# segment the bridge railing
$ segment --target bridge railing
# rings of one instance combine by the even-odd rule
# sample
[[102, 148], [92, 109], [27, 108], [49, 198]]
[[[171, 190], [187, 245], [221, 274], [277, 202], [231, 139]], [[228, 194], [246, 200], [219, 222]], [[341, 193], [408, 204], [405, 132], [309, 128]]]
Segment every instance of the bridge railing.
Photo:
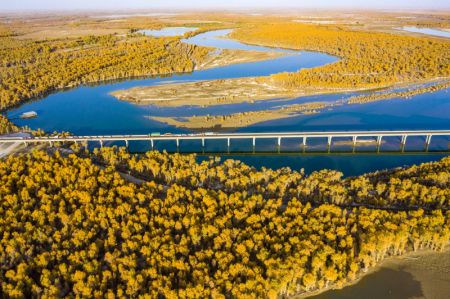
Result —
[[446, 136], [450, 137], [450, 130], [403, 130], [401, 131], [346, 131], [324, 132], [298, 132], [262, 133], [209, 133], [185, 134], [143, 135], [114, 135], [92, 136], [72, 136], [60, 137], [56, 136], [50, 137], [4, 137], [0, 136], [0, 143], [10, 143], [21, 142], [26, 144], [33, 143], [47, 143], [52, 144], [55, 142], [98, 142], [102, 147], [105, 142], [123, 141], [128, 148], [129, 141], [149, 141], [152, 149], [155, 147], [155, 141], [166, 140], [174, 140], [178, 149], [180, 145], [180, 140], [201, 140], [202, 148], [204, 148], [206, 140], [226, 139], [228, 152], [233, 139], [251, 139], [254, 148], [258, 139], [276, 139], [278, 148], [280, 148], [283, 139], [292, 138], [298, 138], [302, 140], [301, 144], [303, 148], [307, 147], [308, 139], [315, 138], [326, 138], [328, 149], [332, 144], [334, 138], [351, 138], [351, 143], [355, 148], [360, 138], [373, 137], [378, 150], [379, 150], [384, 138], [389, 137], [400, 137], [401, 150], [403, 150], [409, 137], [417, 136], [421, 136], [425, 137], [424, 144], [427, 151], [433, 136]]

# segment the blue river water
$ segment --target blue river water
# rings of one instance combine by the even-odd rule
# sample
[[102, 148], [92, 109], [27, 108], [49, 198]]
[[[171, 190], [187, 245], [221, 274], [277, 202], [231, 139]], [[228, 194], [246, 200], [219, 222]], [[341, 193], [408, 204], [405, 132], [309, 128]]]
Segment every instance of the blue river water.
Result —
[[[152, 86], [162, 84], [218, 79], [268, 75], [281, 72], [293, 72], [303, 68], [315, 67], [335, 62], [338, 58], [322, 53], [269, 48], [244, 44], [222, 37], [230, 32], [229, 29], [204, 33], [191, 38], [184, 42], [205, 46], [215, 47], [219, 49], [233, 49], [286, 52], [286, 56], [264, 61], [237, 64], [163, 77], [144, 78], [102, 83], [97, 85], [83, 86], [51, 94], [45, 98], [29, 102], [9, 111], [7, 116], [18, 125], [49, 131], [67, 131], [79, 135], [146, 134], [153, 132], [185, 133], [189, 130], [171, 126], [148, 119], [149, 116], [177, 116], [227, 114], [238, 112], [272, 109], [283, 105], [313, 101], [334, 101], [347, 98], [358, 93], [321, 95], [304, 97], [288, 100], [284, 99], [208, 107], [191, 106], [175, 108], [171, 107], [141, 106], [119, 100], [108, 94], [113, 91], [139, 86]], [[261, 123], [236, 130], [250, 132], [289, 131], [383, 130], [418, 129], [450, 129], [450, 103], [447, 90], [415, 96], [410, 100], [398, 99], [361, 105], [346, 105], [334, 107], [319, 114], [299, 116]], [[295, 169], [305, 168], [306, 172], [327, 168], [341, 170], [347, 175], [357, 175], [365, 172], [441, 159], [446, 154], [372, 154], [363, 152], [370, 148], [366, 147], [359, 150], [359, 155], [316, 154], [238, 155], [229, 156], [258, 167], [262, 166], [275, 168], [285, 166]], [[429, 150], [446, 150], [448, 146], [448, 139], [434, 138]], [[284, 143], [281, 150], [290, 152], [298, 151], [299, 141], [291, 140]], [[409, 150], [421, 150], [424, 142], [420, 137], [408, 141]], [[233, 149], [240, 152], [249, 151], [249, 146], [244, 140], [233, 143]], [[384, 150], [398, 150], [399, 140], [385, 140]], [[20, 114], [28, 111], [36, 111], [39, 117], [32, 119], [19, 119]], [[273, 151], [275, 142], [258, 145], [258, 149]], [[148, 144], [137, 143], [130, 145], [130, 149], [148, 149]], [[175, 150], [173, 144], [159, 144], [159, 149]], [[209, 151], [216, 151], [222, 144], [210, 144]], [[322, 149], [319, 144], [312, 143], [310, 149]], [[185, 144], [184, 148], [188, 150], [196, 144]]]
[[450, 38], [450, 32], [437, 29], [429, 28], [420, 28], [412, 26], [407, 26], [400, 29], [411, 32], [418, 33], [435, 36]]
[[169, 27], [167, 28], [163, 28], [159, 30], [139, 30], [138, 32], [148, 35], [156, 37], [175, 36], [181, 36], [189, 32], [195, 31], [198, 28], [190, 27]]

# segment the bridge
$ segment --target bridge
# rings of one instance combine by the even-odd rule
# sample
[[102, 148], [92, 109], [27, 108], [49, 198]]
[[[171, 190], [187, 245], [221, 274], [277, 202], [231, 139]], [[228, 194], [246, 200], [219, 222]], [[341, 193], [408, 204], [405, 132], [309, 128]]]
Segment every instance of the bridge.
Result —
[[102, 147], [105, 142], [112, 142], [123, 141], [128, 148], [130, 141], [148, 141], [152, 150], [154, 149], [156, 140], [174, 141], [178, 149], [180, 146], [180, 141], [185, 140], [200, 140], [203, 149], [208, 140], [216, 140], [221, 139], [227, 141], [228, 152], [233, 139], [248, 139], [252, 141], [253, 148], [255, 148], [257, 140], [264, 139], [275, 139], [279, 150], [284, 139], [295, 138], [299, 139], [299, 145], [305, 149], [308, 145], [308, 140], [315, 138], [326, 138], [328, 149], [332, 146], [333, 139], [340, 138], [350, 138], [350, 144], [355, 148], [358, 143], [370, 142], [376, 145], [378, 152], [385, 137], [396, 137], [400, 139], [401, 150], [403, 150], [409, 137], [417, 136], [424, 137], [424, 147], [427, 151], [433, 136], [445, 136], [450, 137], [450, 130], [403, 130], [401, 131], [352, 131], [320, 132], [291, 132], [269, 133], [212, 133], [172, 134], [168, 133], [161, 135], [155, 133], [146, 135], [115, 135], [93, 136], [74, 136], [34, 137], [0, 136], [0, 143], [22, 143], [26, 145], [31, 144], [47, 143], [51, 145], [56, 142], [96, 142]]

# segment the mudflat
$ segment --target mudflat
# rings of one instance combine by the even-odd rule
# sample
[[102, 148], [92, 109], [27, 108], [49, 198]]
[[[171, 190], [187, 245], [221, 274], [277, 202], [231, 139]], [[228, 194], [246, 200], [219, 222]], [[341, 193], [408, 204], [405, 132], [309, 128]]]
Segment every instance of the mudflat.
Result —
[[337, 299], [355, 299], [360, 298], [383, 299], [398, 299], [421, 298], [434, 299], [447, 298], [450, 293], [450, 248], [448, 247], [442, 252], [436, 252], [429, 250], [420, 251], [407, 254], [403, 256], [389, 258], [382, 262], [379, 266], [368, 272], [353, 284], [338, 290], [327, 290], [319, 294], [304, 294], [295, 298], [324, 299], [332, 298]]

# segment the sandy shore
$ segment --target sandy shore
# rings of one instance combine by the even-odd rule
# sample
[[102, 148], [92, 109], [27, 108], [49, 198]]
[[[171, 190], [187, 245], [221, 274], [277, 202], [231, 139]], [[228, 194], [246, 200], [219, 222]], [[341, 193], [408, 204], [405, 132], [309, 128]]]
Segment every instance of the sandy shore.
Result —
[[374, 94], [355, 96], [348, 99], [347, 104], [362, 104], [371, 102], [387, 100], [395, 98], [401, 98], [408, 99], [416, 95], [435, 92], [440, 90], [445, 89], [450, 87], [450, 78], [441, 78], [438, 82], [433, 85], [424, 87], [410, 85], [408, 89], [404, 91], [393, 92], [389, 92]]
[[[258, 100], [278, 98], [294, 97], [290, 90], [278, 90], [263, 82], [259, 82], [260, 78], [244, 78], [238, 79], [206, 81], [191, 83], [168, 85], [156, 87], [139, 87], [128, 90], [132, 95], [125, 95], [128, 91], [119, 91], [126, 99], [135, 98], [138, 103], [150, 104], [141, 98], [151, 94], [154, 101], [150, 103], [160, 106], [170, 106], [197, 105], [208, 106], [222, 104], [229, 104], [253, 101], [256, 94]], [[424, 81], [413, 85], [409, 84], [399, 85], [395, 88], [404, 88], [404, 91], [394, 91], [387, 89], [381, 93], [370, 93], [328, 103], [319, 103], [315, 102], [303, 104], [295, 104], [278, 109], [244, 112], [225, 115], [211, 116], [167, 117], [150, 117], [151, 119], [179, 127], [194, 129], [218, 129], [243, 127], [266, 121], [307, 114], [319, 113], [325, 108], [331, 108], [337, 105], [356, 105], [396, 98], [409, 99], [418, 94], [435, 92], [450, 87], [449, 78], [441, 78], [429, 86], [423, 86]]]
[[261, 122], [301, 115], [319, 113], [320, 110], [333, 105], [329, 103], [319, 102], [311, 102], [311, 103], [292, 105], [273, 110], [269, 110], [242, 112], [228, 115], [210, 116], [194, 116], [181, 118], [177, 117], [148, 117], [151, 119], [179, 127], [183, 127], [191, 129], [204, 129], [208, 128], [217, 129], [221, 129], [241, 127], [247, 126]]
[[245, 78], [214, 80], [157, 86], [151, 86], [135, 87], [130, 89], [114, 91], [110, 94], [119, 99], [145, 105], [153, 105], [162, 107], [199, 106], [209, 106], [259, 101], [280, 98], [288, 99], [302, 96], [331, 93], [351, 92], [364, 89], [351, 89], [322, 87], [324, 88], [310, 87], [306, 86], [301, 89], [288, 89], [272, 83], [269, 77], [252, 77]]
[[166, 85], [162, 86], [153, 86], [137, 87], [126, 90], [120, 90], [110, 93], [119, 99], [134, 102], [138, 104], [150, 104], [165, 107], [175, 107], [192, 105], [201, 106], [211, 106], [225, 104], [233, 104], [245, 102], [252, 102], [256, 100], [263, 100], [275, 98], [293, 96], [293, 94], [287, 90], [278, 88], [265, 84], [264, 80], [260, 78], [238, 78], [240, 79], [212, 80], [198, 82]]
[[200, 64], [196, 66], [196, 70], [208, 69], [210, 68], [236, 64], [252, 62], [268, 60], [277, 58], [288, 55], [286, 53], [278, 52], [264, 52], [260, 51], [238, 50], [232, 50], [228, 49], [222, 50], [218, 49], [217, 51], [212, 54], [207, 58]]
[[[438, 252], [427, 250], [413, 252], [397, 257], [389, 257], [376, 267], [370, 270], [352, 283], [339, 290], [333, 290], [329, 289], [303, 294], [291, 298], [301, 299], [305, 298], [316, 299], [334, 298], [338, 299], [343, 298], [349, 299], [358, 298], [421, 298], [434, 299], [447, 298], [450, 293], [450, 247], [448, 247], [442, 252]], [[390, 282], [390, 286], [385, 282]], [[377, 284], [385, 284], [381, 286]]]

